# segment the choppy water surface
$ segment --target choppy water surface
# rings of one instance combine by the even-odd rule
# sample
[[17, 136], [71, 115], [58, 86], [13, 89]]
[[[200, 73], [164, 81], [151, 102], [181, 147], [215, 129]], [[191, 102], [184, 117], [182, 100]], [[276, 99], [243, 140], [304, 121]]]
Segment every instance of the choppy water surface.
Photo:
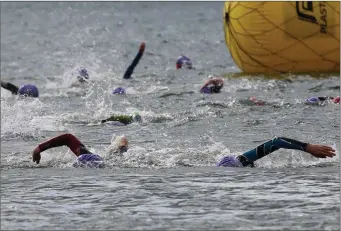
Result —
[[[1, 229], [115, 229], [119, 230], [182, 229], [222, 229], [226, 230], [271, 229], [340, 230], [339, 188], [340, 106], [332, 104], [313, 106], [303, 104], [306, 98], [312, 96], [340, 95], [340, 75], [317, 78], [306, 75], [287, 75], [283, 78], [270, 80], [262, 77], [242, 76], [234, 78], [228, 73], [239, 72], [229, 54], [224, 41], [222, 25], [222, 2], [181, 3], [177, 2], [99, 2], [95, 3], [49, 2], [1, 3], [1, 79], [15, 84], [34, 83], [39, 87], [41, 97], [37, 99], [20, 99], [1, 89]], [[330, 144], [337, 150], [337, 157], [326, 160], [316, 160], [301, 151], [280, 150], [258, 162], [256, 168], [232, 169], [213, 167], [223, 155], [241, 153], [276, 135], [288, 137], [308, 142]], [[63, 147], [44, 152], [39, 167], [31, 162], [31, 152], [38, 143], [64, 132], [73, 133], [95, 152], [103, 156], [108, 167], [104, 169], [72, 169], [73, 154]], [[119, 127], [98, 122], [114, 113], [129, 113], [140, 112], [144, 123]], [[197, 91], [209, 75], [227, 77], [221, 95], [202, 95]], [[146, 41], [146, 51], [131, 80], [122, 80], [122, 76], [142, 41]], [[130, 142], [130, 150], [122, 156], [115, 156], [110, 151], [111, 138], [125, 133]], [[87, 67], [91, 75], [91, 84], [85, 89], [70, 86], [75, 80], [75, 72], [79, 66]], [[175, 60], [181, 54], [189, 55], [196, 70], [175, 70]], [[264, 106], [254, 106], [244, 99], [252, 95], [268, 103]], [[118, 86], [127, 88], [127, 96], [111, 96], [111, 90]]]

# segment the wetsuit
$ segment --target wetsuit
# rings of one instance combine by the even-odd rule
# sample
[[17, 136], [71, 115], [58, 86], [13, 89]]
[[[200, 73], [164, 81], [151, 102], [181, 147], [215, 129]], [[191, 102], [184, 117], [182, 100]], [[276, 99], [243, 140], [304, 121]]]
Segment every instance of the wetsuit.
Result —
[[131, 64], [127, 69], [123, 77], [125, 79], [129, 79], [131, 76], [140, 59], [142, 58], [144, 52], [145, 46], [145, 45], [143, 42], [140, 46], [140, 47], [139, 51]]
[[236, 157], [234, 156], [226, 156], [221, 159], [217, 164], [217, 166], [230, 167], [245, 167], [247, 166], [254, 167], [254, 161], [258, 160], [271, 153], [281, 148], [288, 149], [300, 150], [306, 152], [306, 150], [308, 143], [304, 143], [299, 141], [283, 137], [275, 137], [275, 138], [264, 143], [255, 148]]
[[222, 79], [218, 79], [216, 78], [210, 77], [208, 81], [207, 80], [202, 88], [201, 86], [200, 92], [203, 93], [209, 94], [216, 93], [220, 93], [220, 92], [224, 85], [224, 81]]
[[5, 88], [7, 90], [11, 91], [11, 93], [17, 95], [18, 93], [19, 88], [16, 86], [10, 83], [5, 82], [1, 81], [1, 87]]
[[209, 94], [216, 93], [220, 93], [220, 89], [221, 90], [223, 86], [221, 85], [213, 85], [211, 86], [207, 86], [203, 87], [200, 91], [202, 92], [200, 93], [205, 93]]
[[114, 115], [108, 118], [101, 121], [101, 123], [104, 123], [109, 121], [118, 122], [114, 125], [123, 126], [129, 124], [135, 122], [133, 121], [141, 122], [141, 116], [138, 114], [134, 115]]
[[328, 100], [332, 100], [335, 103], [340, 103], [340, 97], [311, 97], [306, 100], [306, 104], [319, 104]]
[[[105, 167], [103, 159], [98, 155], [91, 152], [73, 135], [69, 133], [60, 135], [49, 140], [43, 143], [38, 145], [33, 152], [33, 161], [39, 164], [41, 158], [40, 153], [48, 149], [61, 146], [66, 146], [70, 148], [70, 149], [77, 157], [76, 161], [73, 164], [74, 167], [90, 167], [101, 168]], [[127, 140], [120, 143], [117, 148], [116, 152], [121, 154], [128, 150], [128, 142]]]
[[74, 167], [97, 167], [101, 168], [104, 167], [104, 163], [102, 158], [98, 155], [91, 152], [85, 147], [85, 145], [80, 142], [74, 135], [70, 134], [65, 134], [58, 136], [47, 141], [39, 145], [40, 152], [42, 152], [48, 149], [65, 145], [69, 147], [70, 149], [77, 157], [76, 161], [73, 164]]

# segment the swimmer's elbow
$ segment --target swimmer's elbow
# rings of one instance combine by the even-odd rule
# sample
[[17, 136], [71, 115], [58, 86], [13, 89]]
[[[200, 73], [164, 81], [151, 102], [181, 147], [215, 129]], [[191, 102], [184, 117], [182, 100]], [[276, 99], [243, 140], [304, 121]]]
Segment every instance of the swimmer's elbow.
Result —
[[69, 133], [65, 133], [64, 136], [68, 138], [73, 138], [75, 136], [73, 134]]

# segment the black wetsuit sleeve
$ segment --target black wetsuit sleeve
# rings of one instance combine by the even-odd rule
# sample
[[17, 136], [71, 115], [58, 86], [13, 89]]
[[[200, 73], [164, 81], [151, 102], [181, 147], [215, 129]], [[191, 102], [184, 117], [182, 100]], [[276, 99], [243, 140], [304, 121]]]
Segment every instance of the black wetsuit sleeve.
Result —
[[288, 149], [300, 150], [306, 152], [306, 150], [308, 143], [306, 143], [292, 139], [283, 137], [275, 137], [275, 138], [264, 143], [253, 149], [242, 154], [237, 157], [239, 160], [243, 165], [243, 166], [247, 166], [251, 164], [255, 161], [262, 158], [267, 155], [281, 148]]
[[324, 101], [335, 98], [333, 97], [319, 97], [317, 98], [321, 101]]
[[1, 81], [1, 87], [2, 87], [12, 92], [12, 94], [16, 94], [14, 95], [18, 94], [18, 92], [19, 88], [16, 86], [10, 83], [8, 83]]
[[143, 50], [139, 50], [139, 51], [131, 64], [127, 69], [123, 77], [125, 79], [129, 79], [131, 76], [140, 59], [142, 58], [144, 52], [144, 48]]

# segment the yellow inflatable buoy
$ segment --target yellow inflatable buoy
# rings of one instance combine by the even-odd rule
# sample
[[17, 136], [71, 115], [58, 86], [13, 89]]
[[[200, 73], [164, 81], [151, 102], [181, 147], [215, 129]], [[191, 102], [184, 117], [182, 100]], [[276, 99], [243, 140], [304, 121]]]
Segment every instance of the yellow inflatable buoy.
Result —
[[245, 72], [254, 73], [291, 72], [340, 72], [340, 2], [304, 1], [288, 1], [286, 2], [225, 2], [224, 13], [224, 30], [226, 43], [234, 60], [241, 70]]

